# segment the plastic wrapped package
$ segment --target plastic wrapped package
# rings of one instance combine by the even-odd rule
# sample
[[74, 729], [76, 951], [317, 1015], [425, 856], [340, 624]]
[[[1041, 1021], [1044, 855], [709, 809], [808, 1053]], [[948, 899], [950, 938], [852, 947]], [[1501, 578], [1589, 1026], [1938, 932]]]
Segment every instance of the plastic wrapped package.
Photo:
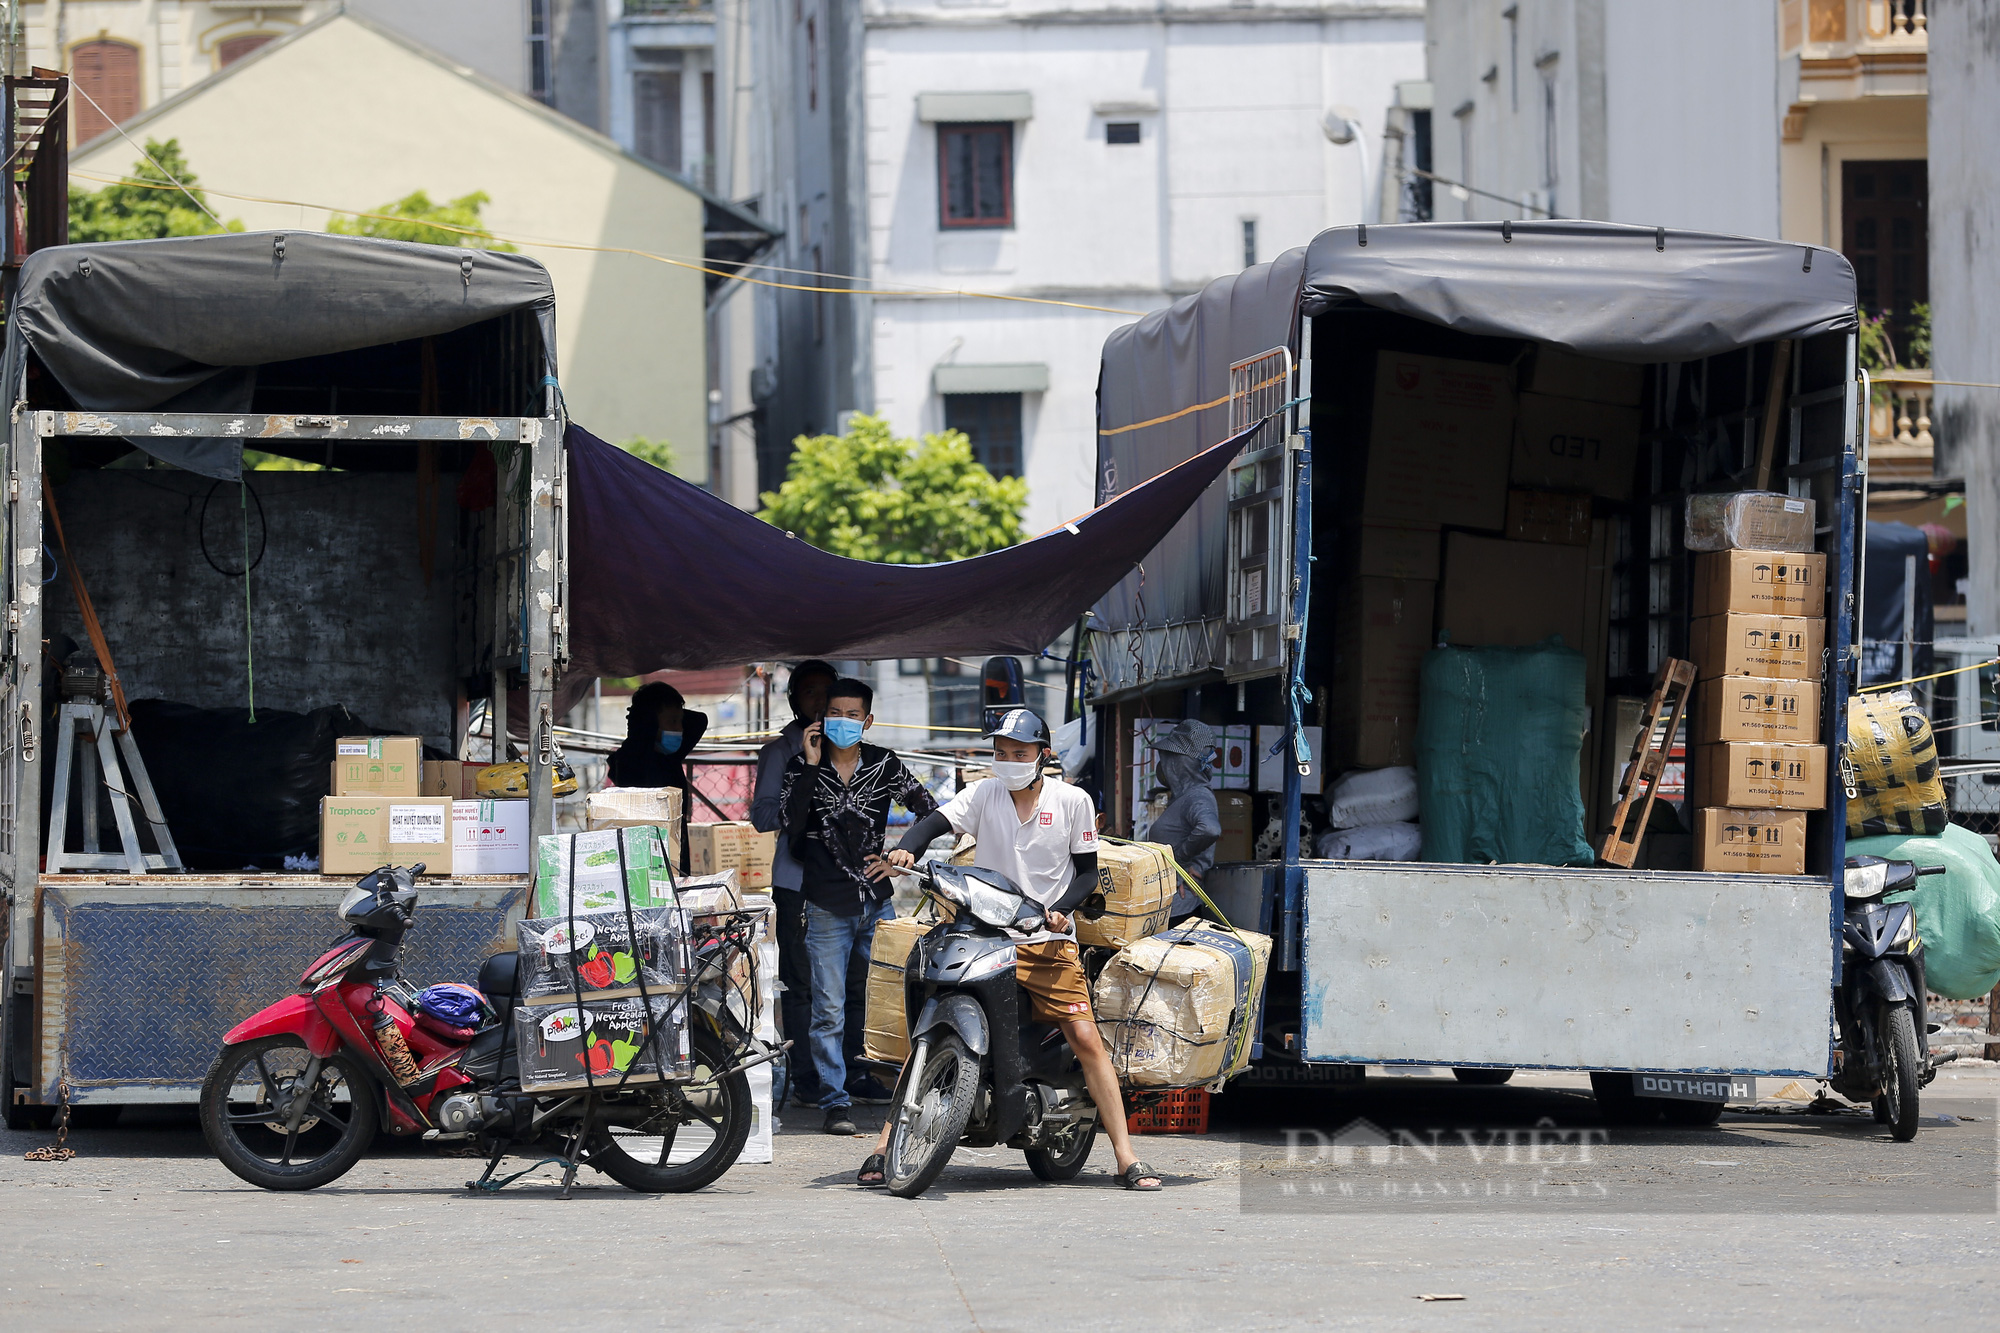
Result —
[[1328, 830], [1321, 834], [1315, 846], [1317, 857], [1328, 860], [1414, 861], [1420, 858], [1422, 846], [1422, 828], [1413, 822], [1394, 822]]
[[1770, 551], [1809, 552], [1815, 549], [1815, 500], [1762, 491], [1690, 495], [1686, 500], [1684, 542], [1689, 551], [1706, 552], [1736, 549]]
[[732, 868], [714, 874], [678, 877], [675, 885], [678, 901], [691, 918], [718, 916], [746, 909], [746, 898], [740, 889], [736, 870]]
[[1180, 1088], [1213, 1083], [1246, 1066], [1261, 1006], [1263, 981], [1270, 951], [1270, 938], [1201, 922], [1137, 941], [1125, 947], [1105, 965], [1093, 989], [1093, 1006], [1100, 1033], [1123, 1084], [1144, 1088]]
[[[537, 840], [537, 867], [533, 906], [536, 917], [546, 918], [621, 908], [628, 899], [634, 907], [651, 907], [674, 903], [674, 879], [661, 829], [647, 824], [588, 832], [544, 835]], [[574, 874], [575, 894], [570, 893]]]
[[1848, 856], [1870, 855], [1927, 866], [1944, 864], [1946, 875], [1919, 877], [1914, 894], [1919, 935], [1925, 946], [1926, 985], [1930, 992], [1953, 999], [1979, 999], [2000, 984], [2000, 865], [1981, 836], [1957, 825], [1947, 825], [1939, 835], [1901, 834], [1849, 839]]
[[1340, 777], [1327, 794], [1326, 803], [1330, 826], [1337, 830], [1362, 826], [1414, 821], [1418, 816], [1420, 807], [1415, 769], [1406, 765], [1381, 769], [1352, 771]]
[[632, 908], [629, 920], [624, 909], [579, 914], [573, 918], [531, 919], [517, 923], [520, 974], [518, 994], [525, 1000], [533, 1001], [583, 993], [639, 994], [642, 981], [646, 990], [657, 993], [673, 993], [686, 987], [690, 969], [687, 916], [679, 907]]
[[1589, 865], [1596, 859], [1585, 838], [1580, 783], [1580, 756], [1587, 716], [1582, 655], [1553, 639], [1531, 647], [1442, 647], [1427, 654], [1422, 665], [1417, 765], [1422, 827], [1422, 859], [1431, 863]]
[[636, 995], [624, 997], [592, 997], [580, 1005], [573, 1000], [521, 1005], [513, 1010], [521, 1088], [531, 1092], [615, 1086], [620, 1083], [647, 1083], [689, 1076], [691, 1069], [686, 996], [653, 996], [648, 1004]]
[[677, 788], [609, 788], [588, 794], [585, 801], [586, 819], [590, 830], [635, 826], [678, 826], [681, 819], [682, 792]]
[[1939, 834], [1948, 828], [1947, 799], [1929, 719], [1905, 689], [1856, 695], [1849, 699], [1846, 754], [1852, 769], [1857, 794], [1846, 803], [1848, 830], [1851, 837], [1891, 834]]
[[1171, 850], [1161, 844], [1101, 841], [1098, 853], [1098, 890], [1105, 896], [1105, 913], [1095, 921], [1076, 918], [1076, 936], [1080, 945], [1121, 948], [1166, 927], [1178, 879]]

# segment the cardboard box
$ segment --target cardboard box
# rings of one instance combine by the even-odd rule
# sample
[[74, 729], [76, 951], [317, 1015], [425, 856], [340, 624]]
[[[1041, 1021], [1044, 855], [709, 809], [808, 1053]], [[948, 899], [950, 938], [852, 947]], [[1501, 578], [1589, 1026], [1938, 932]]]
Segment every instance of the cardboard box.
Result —
[[1737, 742], [1696, 747], [1692, 762], [1691, 799], [1695, 805], [1800, 810], [1824, 810], [1827, 798], [1827, 747], [1820, 745]]
[[1515, 402], [1509, 367], [1384, 350], [1378, 353], [1369, 446], [1361, 495], [1363, 517], [1371, 523], [1417, 528], [1447, 525], [1497, 530], [1504, 521], [1506, 484], [1514, 428]]
[[624, 827], [655, 827], [664, 835], [669, 858], [674, 865], [680, 865], [683, 821], [682, 812], [682, 792], [677, 788], [611, 788], [588, 794], [585, 803], [586, 827], [591, 831]]
[[1823, 620], [1794, 616], [1727, 614], [1694, 619], [1690, 629], [1690, 654], [1696, 665], [1698, 681], [1725, 676], [1755, 676], [1786, 680], [1822, 679]]
[[421, 794], [428, 796], [446, 796], [456, 799], [478, 799], [477, 775], [485, 765], [452, 760], [443, 761], [423, 760], [421, 764]]
[[1224, 791], [1244, 791], [1250, 787], [1252, 775], [1252, 728], [1250, 724], [1233, 724], [1218, 729], [1220, 755], [1210, 785]]
[[1348, 581], [1337, 593], [1334, 615], [1334, 667], [1328, 699], [1328, 729], [1334, 750], [1326, 759], [1336, 770], [1352, 767], [1380, 767], [1414, 763], [1421, 663], [1434, 643], [1432, 627], [1437, 585], [1425, 581], [1362, 578]]
[[520, 1081], [523, 1091], [544, 1091], [650, 1083], [687, 1076], [691, 1071], [686, 997], [652, 997], [650, 1011], [639, 996], [620, 998], [594, 998], [579, 1007], [573, 999], [517, 1006], [514, 1013]]
[[688, 830], [691, 873], [709, 875], [732, 869], [737, 870], [740, 885], [747, 890], [770, 887], [777, 832], [760, 832], [747, 822], [733, 821], [690, 825]]
[[1169, 849], [1154, 843], [1100, 843], [1098, 855], [1098, 886], [1106, 900], [1106, 912], [1095, 922], [1076, 917], [1076, 938], [1080, 944], [1119, 948], [1167, 928], [1171, 903], [1178, 883]]
[[1554, 491], [1579, 491], [1621, 501], [1630, 499], [1637, 465], [1640, 424], [1638, 409], [1534, 393], [1519, 395], [1518, 428], [1509, 478], [1516, 487]]
[[[579, 833], [543, 835], [537, 842], [533, 916], [543, 919], [622, 907], [628, 898], [634, 907], [666, 906], [674, 901], [674, 890], [661, 831], [649, 825]], [[575, 867], [575, 886], [572, 894], [571, 866]]]
[[1733, 550], [1698, 554], [1694, 561], [1691, 614], [1696, 618], [1729, 613], [1823, 617], [1826, 603], [1825, 554], [1770, 551]]
[[1254, 859], [1254, 829], [1253, 825], [1254, 797], [1247, 791], [1231, 791], [1218, 794], [1218, 813], [1222, 832], [1214, 848], [1214, 859], [1217, 864], [1247, 862]]
[[1696, 871], [1801, 875], [1805, 871], [1806, 813], [1779, 810], [1708, 807], [1695, 811], [1694, 861]]
[[1514, 489], [1509, 491], [1505, 533], [1508, 540], [1579, 546], [1589, 545], [1592, 534], [1592, 498], [1587, 494]]
[[422, 796], [422, 743], [418, 737], [347, 737], [337, 739], [335, 759], [332, 771], [332, 794], [338, 796], [377, 795]]
[[900, 1065], [909, 1057], [908, 1016], [905, 1007], [904, 983], [907, 960], [918, 939], [939, 923], [900, 916], [877, 923], [871, 942], [865, 996], [864, 1053], [869, 1059]]
[[524, 799], [491, 800], [455, 799], [452, 803], [452, 855], [454, 874], [527, 876], [533, 868], [528, 801]]
[[687, 916], [678, 906], [631, 909], [630, 920], [623, 909], [581, 914], [573, 918], [531, 919], [516, 922], [519, 962], [518, 994], [525, 1003], [573, 996], [580, 986], [586, 1004], [594, 999], [640, 994], [642, 978], [646, 994], [673, 994], [687, 987], [690, 968]]
[[1538, 347], [1527, 365], [1523, 388], [1536, 393], [1628, 407], [1637, 407], [1642, 403], [1645, 369], [1643, 365], [1589, 358], [1546, 345]]
[[[1283, 792], [1286, 771], [1296, 766], [1293, 750], [1287, 746], [1273, 752], [1288, 730], [1282, 726], [1258, 725], [1255, 729], [1256, 790], [1263, 792]], [[1302, 728], [1311, 756], [1307, 772], [1301, 778], [1301, 792], [1306, 795], [1319, 795], [1322, 790], [1322, 777], [1326, 762], [1321, 728], [1309, 725]]]
[[321, 801], [321, 873], [329, 875], [361, 875], [387, 864], [409, 866], [422, 862], [428, 875], [453, 874], [452, 803], [446, 798], [364, 796], [360, 797], [328, 796]]
[[1710, 552], [1735, 549], [1811, 553], [1816, 543], [1816, 503], [1810, 498], [1794, 498], [1777, 492], [1748, 492], [1695, 494], [1686, 497], [1684, 543], [1690, 552]]
[[1445, 568], [1438, 601], [1438, 638], [1460, 646], [1534, 645], [1560, 634], [1564, 645], [1581, 651], [1585, 647], [1586, 607], [1590, 565], [1587, 548], [1490, 538], [1454, 532], [1447, 539]]
[[1441, 556], [1441, 532], [1436, 526], [1411, 527], [1366, 521], [1351, 527], [1341, 573], [1348, 577], [1363, 577], [1435, 581], [1439, 575]]
[[1820, 740], [1820, 687], [1817, 681], [1796, 681], [1740, 676], [1733, 676], [1698, 682], [1694, 690], [1694, 745], [1741, 741], [1773, 741], [1812, 745]]

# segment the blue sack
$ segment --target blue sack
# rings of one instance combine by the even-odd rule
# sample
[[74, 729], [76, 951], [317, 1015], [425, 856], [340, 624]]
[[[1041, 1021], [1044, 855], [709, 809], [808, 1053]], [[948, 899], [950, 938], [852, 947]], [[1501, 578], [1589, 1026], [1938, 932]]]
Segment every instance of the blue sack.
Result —
[[415, 1008], [420, 1012], [451, 1026], [477, 1028], [485, 1022], [488, 1006], [484, 995], [472, 987], [454, 983], [443, 983], [428, 987], [418, 995]]

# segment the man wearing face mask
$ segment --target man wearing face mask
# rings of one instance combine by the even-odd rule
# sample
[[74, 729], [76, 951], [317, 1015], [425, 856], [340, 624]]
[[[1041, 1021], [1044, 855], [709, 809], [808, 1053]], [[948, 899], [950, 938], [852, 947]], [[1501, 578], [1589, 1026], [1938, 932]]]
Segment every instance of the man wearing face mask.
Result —
[[681, 873], [687, 873], [689, 855], [686, 830], [692, 797], [691, 782], [684, 764], [705, 732], [709, 719], [704, 713], [686, 708], [684, 698], [676, 688], [663, 682], [652, 682], [633, 692], [628, 709], [628, 733], [625, 742], [608, 757], [607, 770], [611, 782], [618, 787], [649, 788], [674, 787], [681, 792]]
[[824, 720], [804, 728], [802, 753], [787, 764], [782, 790], [785, 833], [801, 865], [806, 924], [805, 941], [811, 969], [811, 1044], [828, 1134], [854, 1135], [843, 1038], [852, 968], [867, 968], [875, 925], [892, 914], [890, 868], [881, 856], [891, 803], [920, 819], [936, 810], [936, 801], [892, 751], [863, 742], [863, 734], [872, 723], [872, 688], [860, 680], [840, 679], [829, 688]]
[[[1146, 841], [1169, 846], [1182, 869], [1200, 883], [1214, 864], [1213, 849], [1221, 833], [1218, 802], [1209, 784], [1216, 747], [1213, 729], [1195, 719], [1185, 719], [1151, 743], [1157, 758], [1157, 776], [1169, 793], [1169, 804], [1152, 825]], [[1170, 914], [1175, 922], [1196, 912], [1199, 902], [1185, 883], [1179, 883]]]
[[[1045, 910], [1046, 929], [1017, 944], [1016, 977], [1028, 994], [1034, 1020], [1060, 1026], [1082, 1069], [1115, 1155], [1118, 1181], [1127, 1189], [1149, 1191], [1161, 1188], [1159, 1173], [1138, 1158], [1128, 1135], [1118, 1078], [1097, 1028], [1070, 915], [1096, 887], [1098, 845], [1094, 804], [1084, 791], [1043, 770], [1050, 751], [1048, 726], [1034, 711], [1009, 708], [987, 735], [994, 747], [993, 777], [967, 786], [935, 813], [918, 820], [884, 861], [895, 869], [908, 869], [932, 840], [948, 832], [973, 835], [977, 842], [974, 864], [1004, 875]], [[863, 1185], [882, 1185], [889, 1126], [885, 1125], [874, 1154], [864, 1161], [856, 1180]]]

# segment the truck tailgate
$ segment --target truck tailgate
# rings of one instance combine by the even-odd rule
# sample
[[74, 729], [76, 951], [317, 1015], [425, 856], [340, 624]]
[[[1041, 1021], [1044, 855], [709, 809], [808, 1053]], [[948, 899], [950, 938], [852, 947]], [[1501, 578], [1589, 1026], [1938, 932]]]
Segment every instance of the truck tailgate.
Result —
[[1305, 924], [1302, 954], [1303, 1044], [1307, 1060], [1344, 1062], [1412, 1062], [1433, 1065], [1712, 1071], [1775, 1075], [1823, 1075], [1830, 1061], [1835, 948], [1832, 885], [1823, 879], [1513, 867], [1321, 862], [1305, 866]]

